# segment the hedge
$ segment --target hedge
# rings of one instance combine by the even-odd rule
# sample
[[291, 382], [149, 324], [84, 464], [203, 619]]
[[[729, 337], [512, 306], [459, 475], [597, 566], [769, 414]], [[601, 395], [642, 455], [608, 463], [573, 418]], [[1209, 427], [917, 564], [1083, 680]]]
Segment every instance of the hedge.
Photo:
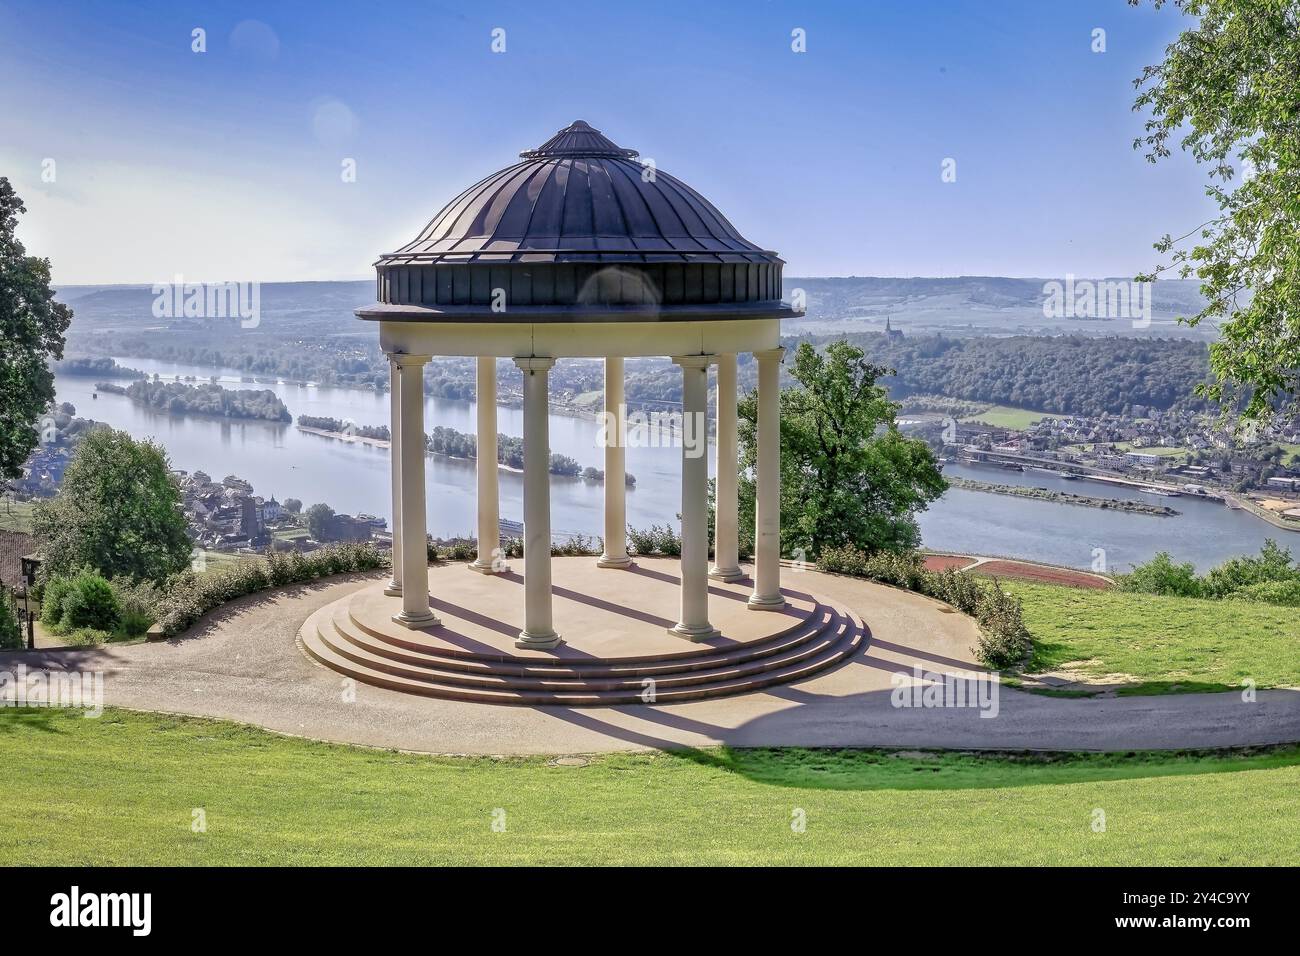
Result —
[[868, 579], [919, 593], [942, 601], [975, 619], [981, 630], [977, 645], [973, 650], [980, 661], [989, 667], [1000, 668], [1022, 663], [1032, 647], [1032, 639], [1024, 624], [1021, 601], [1002, 589], [996, 579], [981, 580], [966, 572], [954, 569], [931, 571], [924, 567], [923, 558], [917, 553], [878, 552], [870, 555], [850, 546], [824, 549], [818, 561], [822, 570]]
[[266, 589], [300, 583], [335, 574], [378, 570], [389, 567], [389, 557], [369, 543], [341, 543], [327, 546], [306, 554], [295, 552], [269, 554], [266, 558], [252, 560], [198, 575], [188, 571], [169, 579], [158, 599], [155, 609], [157, 621], [167, 637], [182, 633], [209, 611], [231, 600]]

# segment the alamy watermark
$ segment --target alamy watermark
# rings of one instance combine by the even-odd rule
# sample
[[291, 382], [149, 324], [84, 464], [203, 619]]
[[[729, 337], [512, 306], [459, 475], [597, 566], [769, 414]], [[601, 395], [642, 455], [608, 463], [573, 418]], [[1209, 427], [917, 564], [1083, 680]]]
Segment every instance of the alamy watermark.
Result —
[[896, 708], [970, 708], [979, 709], [979, 718], [996, 718], [999, 712], [999, 682], [995, 674], [985, 675], [974, 673], [945, 673], [929, 672], [915, 665], [911, 673], [901, 671], [891, 674], [890, 681], [894, 689], [891, 693], [891, 705]]
[[103, 706], [104, 672], [30, 670], [21, 662], [14, 671], [0, 670], [0, 707], [36, 707], [82, 709], [86, 718], [97, 718], [103, 714]]
[[[618, 413], [603, 410], [598, 416], [597, 447], [650, 448], [679, 447], [684, 449], [686, 457], [697, 458], [705, 454], [707, 447], [707, 416], [703, 413], [686, 414], [679, 410], [651, 411], [638, 410], [628, 413], [625, 405], [620, 405]], [[618, 426], [620, 417], [625, 425], [621, 431]]]
[[1051, 280], [1043, 284], [1043, 314], [1045, 318], [1098, 319], [1129, 319], [1136, 330], [1150, 327], [1152, 294], [1151, 283], [1120, 280], [1101, 280], [1079, 279], [1068, 273], [1063, 281]]
[[152, 313], [155, 318], [197, 318], [212, 319], [239, 318], [242, 329], [255, 328], [260, 324], [260, 282], [246, 282], [187, 283], [182, 275], [177, 274], [172, 283], [156, 283], [151, 287], [154, 298]]

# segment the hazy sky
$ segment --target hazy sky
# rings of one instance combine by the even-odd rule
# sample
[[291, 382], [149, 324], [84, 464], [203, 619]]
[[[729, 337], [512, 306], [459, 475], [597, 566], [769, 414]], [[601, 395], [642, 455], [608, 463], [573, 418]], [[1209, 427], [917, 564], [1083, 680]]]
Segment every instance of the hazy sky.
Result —
[[[1130, 8], [1123, 0], [915, 0], [806, 3], [718, 2], [328, 3], [0, 2], [0, 175], [8, 175], [30, 208], [19, 233], [32, 253], [50, 256], [60, 283], [251, 280], [367, 277], [372, 259], [410, 239], [456, 193], [580, 117], [709, 196], [747, 237], [784, 255], [788, 275], [1125, 275], [1152, 265], [1151, 242], [1165, 232], [1180, 233], [1206, 218], [1201, 173], [1184, 157], [1153, 167], [1131, 148], [1142, 118], [1131, 111], [1132, 80], [1186, 24], [1175, 9]], [[806, 30], [807, 53], [791, 51], [793, 29]], [[191, 52], [193, 29], [206, 30], [206, 53]], [[491, 51], [493, 29], [505, 30], [505, 53]], [[956, 183], [940, 178], [946, 158], [956, 160]], [[1105, 29], [1105, 53], [1091, 52], [1097, 27]], [[356, 182], [342, 181], [345, 159], [356, 162]]]

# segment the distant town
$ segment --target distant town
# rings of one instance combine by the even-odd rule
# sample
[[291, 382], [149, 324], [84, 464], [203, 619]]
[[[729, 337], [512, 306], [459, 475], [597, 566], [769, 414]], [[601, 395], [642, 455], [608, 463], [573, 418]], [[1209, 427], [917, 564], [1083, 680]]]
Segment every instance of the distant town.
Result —
[[[1188, 411], [1164, 411], [1135, 404], [1123, 414], [1043, 416], [1022, 410], [987, 408], [972, 418], [958, 420], [935, 411], [902, 412], [899, 424], [924, 436], [946, 462], [1049, 474], [1063, 478], [1082, 478], [1131, 487], [1158, 496], [1196, 495], [1220, 500], [1230, 507], [1243, 507], [1276, 526], [1300, 531], [1300, 424], [1294, 421], [1262, 425], [1249, 434], [1234, 433], [1212, 416]], [[945, 404], [912, 399], [911, 408]], [[1019, 419], [1024, 423], [1000, 424], [998, 418]]]

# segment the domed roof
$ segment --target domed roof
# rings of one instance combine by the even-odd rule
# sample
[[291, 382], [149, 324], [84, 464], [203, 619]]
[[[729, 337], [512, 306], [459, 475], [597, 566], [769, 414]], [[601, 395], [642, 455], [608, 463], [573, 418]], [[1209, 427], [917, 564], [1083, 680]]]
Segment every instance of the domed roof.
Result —
[[521, 152], [522, 161], [499, 171], [468, 188], [438, 213], [414, 241], [380, 258], [376, 265], [490, 263], [628, 262], [651, 263], [780, 263], [779, 256], [745, 239], [709, 201], [680, 180], [638, 159], [636, 150], [622, 148], [580, 119], [535, 149]]

